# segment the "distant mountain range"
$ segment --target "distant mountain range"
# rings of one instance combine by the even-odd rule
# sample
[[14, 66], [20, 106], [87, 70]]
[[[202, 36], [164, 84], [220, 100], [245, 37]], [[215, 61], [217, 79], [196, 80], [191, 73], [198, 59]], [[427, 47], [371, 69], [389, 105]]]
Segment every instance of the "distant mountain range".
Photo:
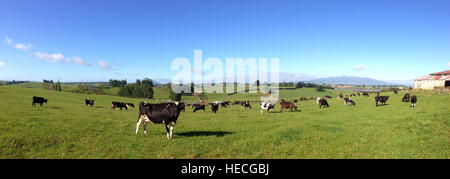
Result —
[[[333, 77], [321, 78], [309, 80], [306, 82], [309, 82], [319, 84], [333, 84], [338, 85], [336, 84], [355, 85], [399, 85], [399, 83], [391, 83], [378, 80], [370, 78], [364, 77], [344, 76], [340, 76], [342, 77]], [[404, 85], [406, 84], [402, 84], [400, 85]]]

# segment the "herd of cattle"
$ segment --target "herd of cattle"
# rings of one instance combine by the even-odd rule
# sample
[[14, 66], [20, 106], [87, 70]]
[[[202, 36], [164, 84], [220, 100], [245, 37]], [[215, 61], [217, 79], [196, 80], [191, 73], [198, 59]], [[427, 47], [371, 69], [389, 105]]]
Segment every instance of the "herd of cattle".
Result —
[[[139, 114], [136, 129], [136, 134], [138, 134], [139, 128], [142, 124], [144, 129], [144, 134], [147, 135], [146, 124], [150, 122], [157, 124], [164, 123], [166, 128], [167, 138], [170, 139], [173, 137], [173, 129], [179, 116], [181, 111], [185, 111], [186, 106], [192, 107], [194, 112], [201, 110], [205, 111], [206, 105], [211, 106], [211, 111], [215, 113], [217, 112], [220, 106], [224, 108], [230, 105], [239, 105], [243, 108], [247, 108], [251, 109], [250, 101], [234, 101], [233, 103], [230, 101], [218, 101], [211, 103], [189, 103], [185, 104], [184, 102], [177, 101], [165, 103], [155, 104], [144, 102], [139, 103]], [[300, 99], [296, 99], [291, 102], [283, 100], [280, 100], [280, 110], [288, 109], [291, 111], [297, 110], [296, 102], [300, 101], [311, 100], [315, 99], [320, 108], [325, 107], [330, 107], [327, 100], [333, 98], [330, 96], [324, 96], [320, 98], [311, 98], [301, 97]], [[131, 107], [135, 108], [134, 104], [130, 103], [117, 102], [113, 101], [111, 105], [111, 109], [120, 109], [124, 108], [127, 110]], [[336, 97], [339, 99], [344, 99], [345, 106], [352, 105], [357, 105], [350, 97], [358, 95], [359, 96], [362, 94], [358, 93], [357, 94], [345, 95], [345, 96], [341, 94]], [[411, 102], [411, 107], [415, 108], [417, 101], [417, 96], [406, 93], [402, 99], [402, 102]], [[269, 114], [275, 107], [275, 104], [268, 102], [260, 102], [261, 113], [266, 110]], [[376, 107], [380, 102], [383, 106], [389, 98], [389, 96], [380, 96], [378, 91], [375, 97]], [[33, 96], [32, 107], [37, 103], [41, 106], [45, 103], [47, 104], [48, 100], [42, 97]], [[94, 100], [85, 99], [85, 106], [94, 106]], [[364, 91], [363, 96], [369, 96], [369, 93], [365, 92]], [[399, 94], [395, 90], [393, 94]]]

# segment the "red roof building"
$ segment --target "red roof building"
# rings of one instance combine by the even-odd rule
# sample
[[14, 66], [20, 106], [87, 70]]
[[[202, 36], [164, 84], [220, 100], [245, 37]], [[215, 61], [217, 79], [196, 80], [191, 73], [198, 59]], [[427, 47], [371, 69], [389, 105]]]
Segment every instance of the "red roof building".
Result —
[[414, 81], [414, 88], [417, 89], [424, 89], [431, 90], [437, 87], [450, 87], [450, 70], [446, 70], [448, 71], [444, 71], [430, 74], [431, 75], [427, 76], [420, 77], [415, 80]]

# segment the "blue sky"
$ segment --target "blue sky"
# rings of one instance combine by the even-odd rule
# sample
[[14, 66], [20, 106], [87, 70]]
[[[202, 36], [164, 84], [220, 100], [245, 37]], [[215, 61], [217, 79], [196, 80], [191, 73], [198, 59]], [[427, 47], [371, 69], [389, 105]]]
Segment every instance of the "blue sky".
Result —
[[203, 49], [203, 58], [217, 57], [223, 60], [228, 57], [280, 58], [280, 70], [286, 76], [308, 77], [349, 76], [369, 77], [382, 80], [409, 80], [434, 72], [450, 69], [450, 0], [418, 1], [414, 0], [400, 1], [367, 0], [355, 1], [323, 1], [319, 0], [301, 1], [228, 0], [224, 1], [174, 1], [170, 0], [158, 1], [86, 0], [1, 0], [0, 5], [0, 80], [24, 80], [41, 81], [45, 79], [67, 81], [105, 81], [112, 78], [125, 79], [132, 82], [137, 78], [170, 79], [177, 71], [170, 71], [171, 61], [177, 57], [186, 57], [193, 61], [193, 49]]

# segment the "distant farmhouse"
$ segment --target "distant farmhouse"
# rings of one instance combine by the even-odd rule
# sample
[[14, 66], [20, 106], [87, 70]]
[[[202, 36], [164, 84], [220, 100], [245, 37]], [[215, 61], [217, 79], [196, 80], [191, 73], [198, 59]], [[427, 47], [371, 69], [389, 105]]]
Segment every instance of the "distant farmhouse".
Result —
[[414, 89], [419, 89], [432, 90], [436, 88], [444, 88], [450, 87], [450, 70], [446, 70], [448, 71], [444, 71], [430, 74], [429, 76], [424, 76], [414, 80]]

